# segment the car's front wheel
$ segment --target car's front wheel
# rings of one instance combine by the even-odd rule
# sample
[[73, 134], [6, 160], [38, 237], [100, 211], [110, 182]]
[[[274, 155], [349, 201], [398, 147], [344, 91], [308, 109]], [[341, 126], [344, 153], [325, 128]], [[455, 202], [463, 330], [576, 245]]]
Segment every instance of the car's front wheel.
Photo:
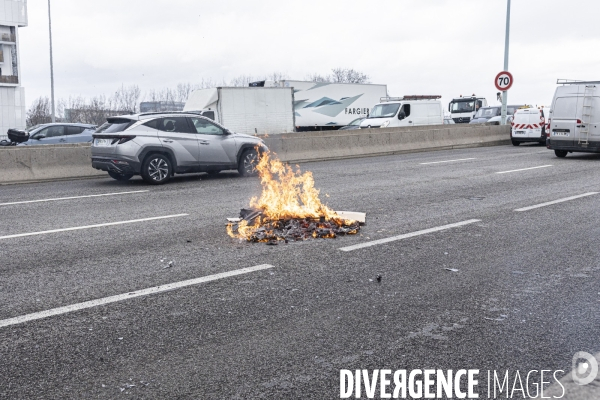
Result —
[[108, 171], [109, 176], [114, 179], [120, 181], [127, 181], [133, 177], [133, 174], [120, 174], [116, 172], [112, 171]]
[[172, 172], [172, 166], [169, 158], [161, 154], [150, 154], [145, 160], [142, 166], [141, 175], [145, 182], [152, 184], [162, 184], [167, 182], [171, 178]]
[[569, 151], [563, 150], [555, 150], [555, 155], [560, 158], [563, 158], [567, 156], [568, 152]]
[[256, 176], [258, 172], [257, 167], [259, 159], [258, 152], [254, 149], [248, 149], [241, 155], [240, 162], [238, 166], [238, 170], [241, 175], [246, 177], [251, 176]]

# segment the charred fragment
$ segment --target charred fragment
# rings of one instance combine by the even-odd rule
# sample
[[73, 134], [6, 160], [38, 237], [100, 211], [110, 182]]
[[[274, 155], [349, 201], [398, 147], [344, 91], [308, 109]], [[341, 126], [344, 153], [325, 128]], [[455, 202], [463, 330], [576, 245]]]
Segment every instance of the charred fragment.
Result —
[[242, 209], [239, 218], [228, 218], [227, 232], [232, 237], [246, 240], [252, 242], [263, 242], [273, 245], [281, 241], [287, 242], [305, 240], [311, 238], [335, 238], [340, 235], [356, 234], [360, 229], [360, 224], [365, 222], [365, 215], [360, 213], [340, 212], [339, 214], [320, 201], [319, 192], [314, 186], [314, 179], [311, 172], [301, 172], [299, 166], [295, 169], [275, 158], [271, 158], [271, 154], [267, 152], [262, 154], [256, 168], [261, 180], [262, 191], [261, 196], [250, 200], [250, 208]]
[[360, 229], [360, 224], [356, 221], [344, 220], [336, 218], [328, 219], [324, 217], [312, 218], [271, 220], [263, 214], [261, 210], [252, 209], [252, 210], [243, 209], [240, 213], [240, 219], [239, 223], [228, 223], [228, 231], [235, 235], [240, 235], [240, 226], [246, 228], [251, 227], [250, 231], [245, 231], [242, 237], [251, 242], [264, 242], [270, 245], [276, 245], [280, 241], [301, 241], [313, 238], [335, 238], [341, 235], [349, 235], [358, 233]]

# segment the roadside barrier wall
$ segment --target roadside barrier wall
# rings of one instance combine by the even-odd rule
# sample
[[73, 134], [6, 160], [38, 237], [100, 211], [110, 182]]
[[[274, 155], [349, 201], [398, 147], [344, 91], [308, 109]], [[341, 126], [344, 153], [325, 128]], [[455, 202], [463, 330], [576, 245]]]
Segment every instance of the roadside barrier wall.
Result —
[[[510, 144], [510, 126], [460, 125], [449, 125], [341, 131], [317, 131], [281, 134], [262, 137], [266, 144], [281, 160], [291, 162], [314, 161], [405, 153], [412, 152]], [[91, 167], [91, 149], [89, 144], [72, 144], [70, 145], [53, 145], [0, 147], [0, 183], [11, 183], [106, 176], [106, 172], [96, 170]]]
[[270, 150], [276, 153], [281, 160], [289, 162], [314, 161], [358, 157], [385, 155], [412, 152], [499, 145], [510, 143], [510, 126], [465, 125], [457, 124], [450, 125], [376, 129], [371, 129], [293, 133], [268, 136], [263, 138]]

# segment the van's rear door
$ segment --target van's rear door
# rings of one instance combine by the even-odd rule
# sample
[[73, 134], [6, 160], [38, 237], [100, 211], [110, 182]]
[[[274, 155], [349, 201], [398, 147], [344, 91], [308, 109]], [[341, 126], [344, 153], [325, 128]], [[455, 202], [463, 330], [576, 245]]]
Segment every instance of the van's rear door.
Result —
[[568, 95], [563, 97], [557, 97], [554, 104], [550, 130], [551, 130], [550, 139], [553, 146], [560, 147], [572, 147], [578, 142], [577, 131], [577, 121], [580, 115], [578, 104], [579, 96]]

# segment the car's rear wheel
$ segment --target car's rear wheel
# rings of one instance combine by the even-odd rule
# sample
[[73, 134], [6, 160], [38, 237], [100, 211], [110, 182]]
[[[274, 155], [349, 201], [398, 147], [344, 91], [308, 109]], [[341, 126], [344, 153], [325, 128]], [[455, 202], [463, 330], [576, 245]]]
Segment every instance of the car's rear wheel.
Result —
[[150, 154], [145, 160], [142, 166], [141, 174], [143, 179], [148, 183], [153, 184], [162, 184], [167, 182], [171, 178], [172, 172], [172, 166], [169, 158], [161, 154]]
[[112, 171], [108, 171], [109, 176], [114, 179], [120, 181], [127, 181], [133, 177], [133, 174], [120, 174], [116, 172]]
[[520, 142], [513, 140], [511, 141], [513, 146], [519, 146], [520, 144]]
[[556, 156], [560, 158], [563, 158], [567, 156], [568, 152], [569, 151], [563, 150], [554, 150]]
[[242, 155], [238, 166], [238, 170], [241, 175], [246, 177], [251, 176], [256, 176], [258, 173], [257, 167], [259, 159], [258, 152], [254, 149], [247, 149]]

